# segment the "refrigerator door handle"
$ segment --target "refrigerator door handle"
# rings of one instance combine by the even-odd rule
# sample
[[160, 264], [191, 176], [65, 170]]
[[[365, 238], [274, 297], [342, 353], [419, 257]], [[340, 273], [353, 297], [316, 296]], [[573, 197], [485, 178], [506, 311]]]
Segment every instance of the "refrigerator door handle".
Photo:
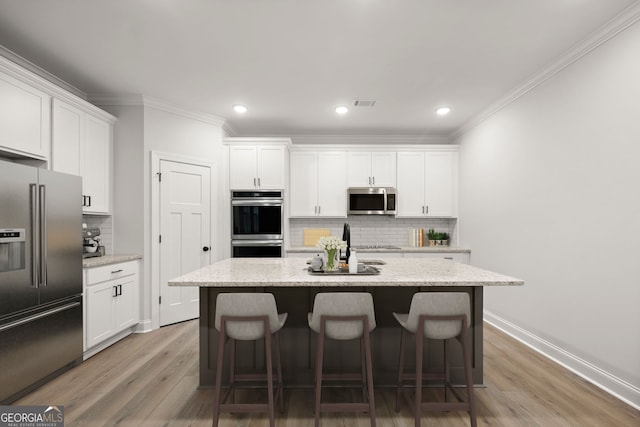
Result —
[[30, 253], [31, 269], [31, 287], [38, 288], [39, 279], [38, 275], [40, 262], [39, 253], [39, 225], [37, 211], [38, 213], [37, 184], [29, 184], [30, 196], [30, 214], [31, 236], [31, 249]]
[[47, 234], [46, 211], [46, 189], [45, 185], [39, 185], [39, 211], [40, 233], [40, 286], [47, 287]]
[[0, 326], [0, 332], [28, 323], [32, 322], [39, 319], [46, 317], [59, 312], [65, 311], [78, 306], [82, 303], [78, 302], [74, 302], [69, 304], [68, 304], [46, 312], [41, 313], [28, 317], [19, 320]]

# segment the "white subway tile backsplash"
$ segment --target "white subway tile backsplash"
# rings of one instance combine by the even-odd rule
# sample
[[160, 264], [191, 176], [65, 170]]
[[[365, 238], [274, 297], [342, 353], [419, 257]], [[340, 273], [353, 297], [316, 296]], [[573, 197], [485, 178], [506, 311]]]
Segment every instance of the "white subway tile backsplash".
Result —
[[289, 247], [303, 246], [303, 234], [304, 228], [327, 228], [331, 230], [331, 234], [341, 238], [344, 222], [349, 223], [351, 232], [351, 245], [382, 245], [409, 246], [408, 233], [408, 228], [422, 228], [426, 230], [432, 228], [440, 232], [447, 232], [450, 236], [450, 246], [457, 246], [457, 219], [439, 218], [435, 219], [429, 218], [422, 219], [418, 218], [398, 218], [379, 216], [355, 216], [344, 219], [334, 218], [297, 218], [289, 220]]
[[106, 216], [83, 215], [83, 223], [86, 223], [88, 228], [100, 228], [101, 234], [98, 239], [99, 239], [101, 245], [105, 246], [105, 252], [108, 256], [113, 254], [113, 224], [112, 217]]

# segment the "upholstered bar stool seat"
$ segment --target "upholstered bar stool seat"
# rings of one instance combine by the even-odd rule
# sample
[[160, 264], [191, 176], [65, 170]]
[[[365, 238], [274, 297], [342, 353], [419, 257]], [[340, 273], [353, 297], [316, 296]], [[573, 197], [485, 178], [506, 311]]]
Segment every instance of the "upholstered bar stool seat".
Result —
[[[278, 314], [274, 295], [267, 293], [222, 293], [217, 296], [216, 304], [215, 327], [219, 332], [216, 373], [216, 385], [214, 399], [213, 427], [218, 425], [219, 416], [221, 412], [243, 413], [248, 412], [268, 412], [271, 427], [275, 426], [274, 405], [274, 389], [272, 367], [272, 335], [274, 340], [277, 375], [277, 392], [276, 399], [279, 399], [279, 409], [283, 413], [283, 389], [281, 368], [279, 331], [285, 323], [288, 314]], [[265, 339], [266, 374], [235, 374], [235, 340], [246, 341], [264, 339]], [[233, 403], [233, 392], [236, 382], [267, 380], [268, 403]], [[230, 341], [229, 361], [229, 388], [225, 397], [221, 399], [223, 358], [226, 341]], [[231, 403], [225, 403], [231, 395]]]
[[[321, 412], [368, 412], [370, 416], [371, 426], [375, 426], [375, 410], [373, 388], [372, 368], [370, 338], [369, 334], [376, 327], [372, 294], [366, 293], [338, 292], [340, 293], [318, 293], [314, 299], [313, 312], [308, 315], [309, 326], [314, 332], [318, 333], [316, 355], [315, 408], [315, 427], [319, 426]], [[337, 340], [347, 340], [360, 339], [361, 373], [345, 373], [323, 374], [323, 363], [325, 338]], [[321, 392], [323, 380], [359, 380], [362, 384], [364, 402], [332, 403], [321, 403]]]
[[[472, 378], [471, 373], [471, 358], [468, 340], [468, 330], [470, 315], [470, 304], [469, 295], [464, 292], [423, 292], [414, 294], [408, 314], [393, 314], [402, 327], [396, 400], [396, 411], [399, 412], [400, 397], [404, 379], [415, 379], [415, 426], [420, 427], [422, 410], [437, 411], [465, 410], [469, 413], [471, 425], [476, 427], [476, 417]], [[454, 337], [461, 343], [463, 356], [467, 393], [467, 401], [451, 386], [447, 342]], [[444, 372], [440, 374], [427, 374], [422, 372], [424, 338], [434, 340], [443, 340], [444, 350]], [[431, 379], [444, 380], [445, 402], [422, 402], [422, 395], [423, 379]], [[413, 334], [416, 341], [416, 367], [415, 374], [404, 374], [403, 369], [403, 363], [406, 338], [407, 334]], [[455, 395], [458, 401], [449, 401], [448, 390]]]

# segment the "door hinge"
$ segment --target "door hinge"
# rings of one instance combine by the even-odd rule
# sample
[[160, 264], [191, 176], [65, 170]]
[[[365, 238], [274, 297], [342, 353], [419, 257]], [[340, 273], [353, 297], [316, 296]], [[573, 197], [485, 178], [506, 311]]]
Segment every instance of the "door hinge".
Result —
[[161, 178], [162, 174], [161, 172], [157, 172], [158, 177], [159, 181], [160, 182], [161, 182]]

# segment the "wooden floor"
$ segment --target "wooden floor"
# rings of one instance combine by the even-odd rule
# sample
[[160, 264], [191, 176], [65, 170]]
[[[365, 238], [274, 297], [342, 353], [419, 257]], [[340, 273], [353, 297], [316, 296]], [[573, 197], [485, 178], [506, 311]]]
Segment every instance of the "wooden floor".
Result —
[[[190, 321], [148, 333], [132, 335], [83, 363], [18, 401], [15, 405], [64, 405], [66, 426], [211, 426], [213, 390], [198, 390], [198, 322]], [[490, 326], [485, 324], [485, 388], [476, 388], [478, 426], [581, 426], [629, 426], [640, 427], [640, 412], [626, 405]], [[305, 427], [313, 425], [312, 392], [306, 389], [285, 390], [285, 414], [276, 416], [277, 426]], [[382, 389], [375, 392], [377, 426], [413, 426], [412, 407], [404, 400], [400, 414], [394, 411], [394, 390]], [[453, 412], [436, 414], [424, 413], [422, 425], [436, 427], [470, 425], [467, 414]], [[321, 426], [369, 426], [367, 414], [335, 414], [322, 416]], [[236, 426], [256, 427], [269, 425], [265, 415], [237, 415], [223, 414], [219, 425], [223, 427]], [[256, 400], [263, 397], [258, 391], [249, 391], [254, 395], [238, 397]], [[432, 397], [433, 391], [429, 390], [425, 399]], [[336, 389], [335, 393], [348, 393]]]

